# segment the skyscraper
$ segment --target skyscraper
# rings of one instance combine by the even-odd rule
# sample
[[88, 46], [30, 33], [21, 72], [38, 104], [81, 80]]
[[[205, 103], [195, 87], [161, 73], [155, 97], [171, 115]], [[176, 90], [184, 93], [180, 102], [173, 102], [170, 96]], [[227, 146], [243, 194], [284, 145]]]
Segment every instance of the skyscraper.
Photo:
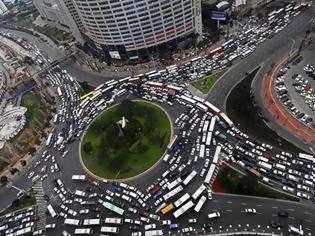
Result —
[[70, 26], [70, 30], [79, 30], [89, 48], [97, 53], [103, 54], [107, 58], [127, 60], [136, 60], [140, 58], [146, 57], [148, 53], [155, 50], [162, 45], [175, 45], [179, 40], [184, 40], [186, 36], [196, 34], [201, 36], [202, 32], [201, 15], [201, 0], [87, 0], [53, 0], [60, 1], [65, 8], [63, 10], [68, 17], [75, 23]]
[[0, 15], [2, 15], [8, 12], [8, 10], [6, 6], [5, 5], [2, 0], [0, 0]]

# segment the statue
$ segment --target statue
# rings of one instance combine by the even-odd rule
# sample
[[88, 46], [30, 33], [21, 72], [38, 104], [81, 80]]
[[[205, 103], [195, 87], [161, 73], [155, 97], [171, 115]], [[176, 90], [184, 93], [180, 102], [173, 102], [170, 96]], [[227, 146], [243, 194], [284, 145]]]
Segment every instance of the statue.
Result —
[[124, 136], [123, 130], [126, 126], [129, 121], [124, 117], [122, 117], [122, 119], [117, 122], [116, 123], [117, 127], [118, 125], [119, 133], [119, 137]]

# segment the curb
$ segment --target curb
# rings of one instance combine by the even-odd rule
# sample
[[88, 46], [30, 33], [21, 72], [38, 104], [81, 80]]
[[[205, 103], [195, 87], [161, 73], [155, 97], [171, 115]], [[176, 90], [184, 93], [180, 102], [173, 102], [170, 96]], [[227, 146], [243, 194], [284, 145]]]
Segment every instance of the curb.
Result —
[[[109, 181], [125, 182], [133, 180], [138, 178], [141, 177], [149, 172], [159, 164], [163, 158], [163, 157], [167, 151], [167, 147], [164, 152], [161, 156], [153, 165], [143, 172], [137, 175], [132, 177], [119, 179], [120, 178], [114, 179], [108, 179], [104, 177], [99, 176], [91, 172], [85, 165], [82, 159], [81, 150], [81, 146], [84, 135], [85, 137], [86, 132], [92, 123], [90, 123], [86, 128], [79, 141], [79, 160], [81, 165], [86, 172], [94, 178], [99, 180], [103, 180], [105, 179]], [[164, 108], [157, 104], [149, 101], [145, 101], [140, 99], [134, 99], [131, 101], [139, 101], [149, 103], [154, 105], [160, 108], [167, 116], [170, 122], [171, 129], [170, 140], [171, 141], [172, 140], [174, 135], [173, 126], [172, 120], [168, 113]], [[104, 110], [96, 116], [93, 120], [94, 120], [104, 112], [120, 104], [121, 103], [117, 103]]]

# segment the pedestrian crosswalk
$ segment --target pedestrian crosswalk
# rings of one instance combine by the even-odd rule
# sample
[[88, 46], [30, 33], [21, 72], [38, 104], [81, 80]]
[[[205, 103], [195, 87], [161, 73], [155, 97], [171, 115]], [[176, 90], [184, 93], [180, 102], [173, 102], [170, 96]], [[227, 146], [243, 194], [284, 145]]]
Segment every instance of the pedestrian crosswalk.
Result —
[[44, 194], [43, 190], [42, 181], [39, 181], [35, 184], [34, 184], [33, 188], [36, 193], [35, 198], [36, 196], [37, 208], [37, 214], [40, 218], [38, 222], [37, 223], [37, 230], [44, 230], [46, 225], [46, 219], [47, 203], [45, 199], [44, 198]]

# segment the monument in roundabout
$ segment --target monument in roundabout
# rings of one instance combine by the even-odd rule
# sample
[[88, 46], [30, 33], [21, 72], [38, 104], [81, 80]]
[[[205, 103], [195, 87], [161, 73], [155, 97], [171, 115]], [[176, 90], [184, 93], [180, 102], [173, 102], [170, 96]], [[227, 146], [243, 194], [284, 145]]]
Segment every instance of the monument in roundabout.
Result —
[[98, 177], [109, 179], [124, 179], [134, 177], [144, 172], [152, 167], [163, 156], [171, 137], [171, 122], [166, 112], [156, 104], [140, 100], [125, 100], [120, 103], [109, 108], [96, 117], [89, 126], [81, 139], [80, 150], [80, 154], [81, 162], [87, 171]]

